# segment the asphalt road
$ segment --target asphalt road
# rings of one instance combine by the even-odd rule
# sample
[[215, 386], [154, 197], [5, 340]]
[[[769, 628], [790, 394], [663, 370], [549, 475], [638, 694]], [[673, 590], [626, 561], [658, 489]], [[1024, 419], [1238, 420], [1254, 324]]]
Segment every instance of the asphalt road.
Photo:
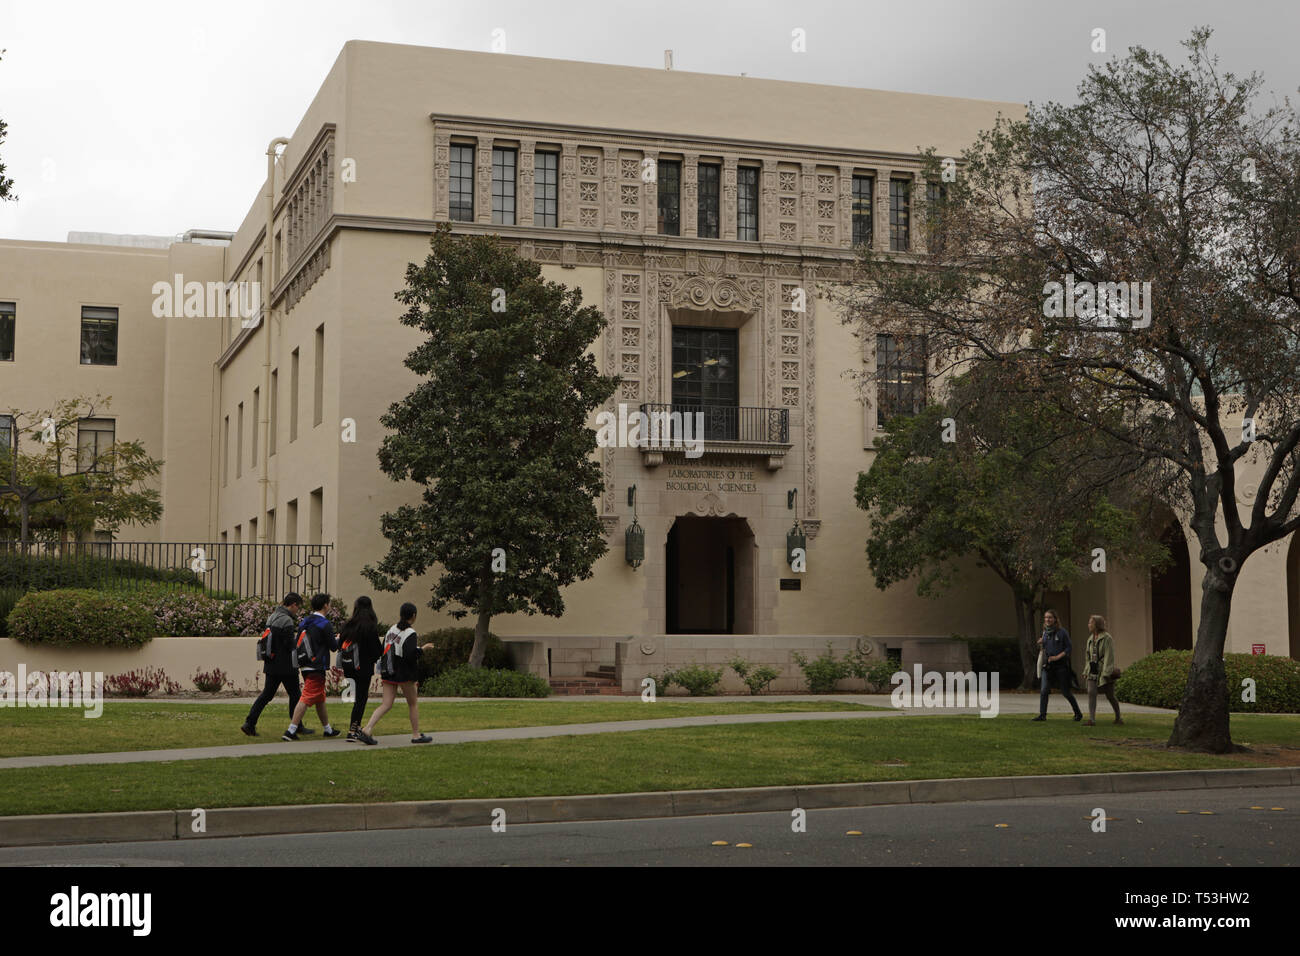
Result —
[[[507, 825], [504, 833], [482, 827], [356, 832], [54, 847], [0, 849], [0, 866], [349, 866], [353, 865], [476, 866], [1139, 866], [1202, 867], [1300, 864], [1300, 786], [1157, 792], [807, 811], [805, 833], [795, 833], [788, 812], [555, 824]], [[1094, 808], [1106, 810], [1106, 833], [1092, 832]]]

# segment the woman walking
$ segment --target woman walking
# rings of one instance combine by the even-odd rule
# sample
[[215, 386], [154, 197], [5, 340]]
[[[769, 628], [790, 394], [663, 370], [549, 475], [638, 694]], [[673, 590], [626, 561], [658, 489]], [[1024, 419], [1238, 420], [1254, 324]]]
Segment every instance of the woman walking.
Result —
[[353, 680], [355, 687], [355, 698], [352, 709], [347, 741], [358, 742], [367, 703], [370, 686], [376, 663], [380, 658], [382, 651], [378, 630], [378, 621], [369, 596], [360, 596], [355, 602], [351, 618], [343, 625], [340, 661], [345, 677]]
[[1086, 645], [1085, 660], [1089, 713], [1085, 726], [1095, 726], [1095, 720], [1098, 689], [1102, 690], [1114, 711], [1116, 724], [1123, 724], [1115, 691], [1115, 681], [1120, 671], [1115, 666], [1113, 639], [1106, 629], [1106, 620], [1100, 615], [1091, 615], [1088, 622], [1090, 634]]
[[377, 723], [394, 705], [399, 688], [407, 702], [413, 743], [429, 743], [433, 739], [419, 730], [417, 679], [418, 673], [417, 655], [420, 651], [415, 630], [411, 626], [417, 615], [417, 606], [408, 602], [401, 605], [399, 622], [391, 628], [385, 636], [380, 668], [383, 690], [383, 699], [363, 729], [358, 731], [358, 739], [369, 746], [378, 743], [371, 734]]

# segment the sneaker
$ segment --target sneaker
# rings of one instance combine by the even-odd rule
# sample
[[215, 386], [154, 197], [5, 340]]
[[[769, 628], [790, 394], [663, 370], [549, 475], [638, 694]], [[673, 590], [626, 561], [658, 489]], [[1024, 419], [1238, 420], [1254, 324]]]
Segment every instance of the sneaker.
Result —
[[1095, 720], [1090, 719], [1083, 722], [1083, 726], [1095, 726]]
[[246, 736], [254, 737], [258, 736], [254, 726], [245, 722], [240, 729]]
[[1043, 715], [1039, 715], [1031, 719], [1034, 721], [1045, 721], [1046, 717]]
[[1120, 718], [1116, 718], [1114, 722], [1115, 724], [1120, 725], [1124, 723], [1122, 719]]
[[359, 729], [357, 732], [357, 741], [358, 741], [366, 745], [377, 745], [377, 741], [375, 738], [364, 731]]
[[358, 732], [358, 728], [352, 726], [347, 733], [345, 738], [345, 742], [359, 742]]
[[416, 744], [431, 743], [433, 738], [427, 734], [423, 734], [418, 738], [412, 738], [410, 743]]
[[1082, 721], [1083, 718], [1081, 713], [1076, 713], [1072, 719], [1076, 722]]
[[315, 730], [311, 728], [307, 727], [300, 727], [297, 733], [300, 735], [315, 735]]
[[336, 737], [341, 735], [341, 733], [338, 729], [332, 728], [323, 731], [323, 736], [327, 738], [331, 738]]
[[302, 732], [300, 728], [297, 732], [286, 730], [281, 739], [285, 741], [297, 741], [299, 738], [299, 734]]

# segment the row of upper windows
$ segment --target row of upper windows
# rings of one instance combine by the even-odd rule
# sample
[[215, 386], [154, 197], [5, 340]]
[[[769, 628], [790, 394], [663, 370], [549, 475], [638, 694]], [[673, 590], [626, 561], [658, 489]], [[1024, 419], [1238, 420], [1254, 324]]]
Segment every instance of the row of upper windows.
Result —
[[[118, 346], [118, 308], [83, 306], [81, 312], [81, 331], [79, 345], [80, 365], [116, 365]], [[16, 339], [17, 311], [15, 302], [0, 302], [0, 361], [14, 361], [16, 356]]]
[[[491, 223], [499, 225], [516, 225], [518, 172], [517, 149], [507, 147], [492, 148]], [[475, 220], [475, 145], [454, 143], [450, 147], [449, 219], [470, 222]], [[540, 151], [534, 152], [533, 224], [550, 228], [558, 225], [558, 152]], [[681, 236], [681, 203], [682, 161], [662, 160], [657, 163], [658, 234]], [[720, 238], [721, 164], [701, 162], [697, 163], [697, 237]], [[741, 165], [737, 169], [737, 240], [759, 241], [759, 168]], [[889, 250], [907, 252], [910, 248], [911, 208], [911, 179], [891, 178], [889, 193]], [[873, 244], [873, 198], [876, 178], [870, 174], [852, 176], [852, 245]], [[943, 198], [944, 188], [938, 183], [928, 183], [926, 200], [933, 203]]]
[[[76, 452], [76, 468], [78, 472], [98, 472], [111, 469], [111, 460], [107, 457], [115, 442], [115, 418], [84, 418], [77, 421]], [[14, 417], [0, 414], [0, 456], [11, 454], [19, 438], [16, 433]]]

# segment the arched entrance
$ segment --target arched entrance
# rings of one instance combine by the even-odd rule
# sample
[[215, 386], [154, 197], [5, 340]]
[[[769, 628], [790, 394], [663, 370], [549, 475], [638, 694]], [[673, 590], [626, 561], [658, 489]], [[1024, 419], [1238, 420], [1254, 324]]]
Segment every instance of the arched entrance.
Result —
[[1151, 598], [1152, 650], [1177, 649], [1191, 649], [1193, 645], [1189, 550], [1180, 522], [1173, 520], [1166, 528], [1160, 539], [1170, 553], [1171, 561], [1162, 571], [1151, 571]]
[[749, 634], [754, 630], [755, 566], [755, 545], [753, 533], [745, 519], [738, 517], [704, 517], [689, 515], [676, 518], [669, 531], [665, 546], [666, 589], [665, 600], [666, 632], [670, 634]]

